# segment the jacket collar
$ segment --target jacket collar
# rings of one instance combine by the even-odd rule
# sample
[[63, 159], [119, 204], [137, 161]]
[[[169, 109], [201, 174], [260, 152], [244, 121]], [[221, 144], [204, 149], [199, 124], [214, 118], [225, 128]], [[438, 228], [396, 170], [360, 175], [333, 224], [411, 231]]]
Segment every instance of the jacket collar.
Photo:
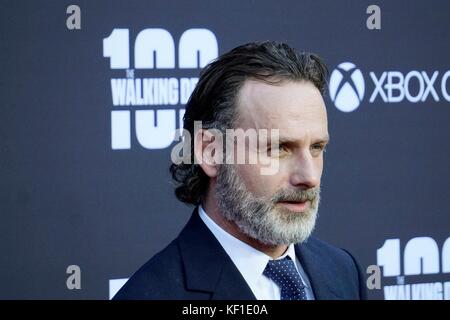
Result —
[[[182, 257], [186, 278], [186, 288], [189, 290], [207, 292], [211, 293], [211, 299], [222, 300], [256, 300], [256, 298], [240, 273], [228, 255], [214, 236], [203, 222], [198, 213], [198, 208], [195, 208], [191, 217], [187, 224], [178, 237], [178, 244]], [[309, 278], [316, 299], [323, 299], [327, 300], [340, 299], [338, 288], [333, 288], [332, 284], [336, 281], [332, 272], [327, 272], [323, 257], [306, 242], [304, 243], [295, 245], [296, 254]]]
[[296, 254], [309, 278], [311, 283], [312, 289], [317, 300], [328, 300], [343, 299], [339, 293], [339, 288], [334, 288], [333, 284], [336, 282], [336, 276], [330, 269], [323, 256], [318, 253], [316, 249], [315, 251], [310, 244], [311, 238], [303, 243], [295, 245]]
[[235, 265], [217, 240], [200, 218], [196, 207], [189, 221], [178, 237], [178, 245], [180, 249], [186, 276], [186, 287], [188, 290], [208, 292], [212, 294], [211, 298], [219, 300], [256, 300], [251, 290]]

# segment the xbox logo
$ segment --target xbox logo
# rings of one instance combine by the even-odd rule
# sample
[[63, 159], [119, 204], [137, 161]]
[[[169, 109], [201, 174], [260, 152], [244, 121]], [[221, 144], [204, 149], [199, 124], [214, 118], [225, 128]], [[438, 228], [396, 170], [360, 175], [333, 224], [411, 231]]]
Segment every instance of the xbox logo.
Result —
[[363, 98], [365, 89], [365, 85], [363, 76], [361, 72], [353, 63], [347, 62], [342, 62], [332, 73], [330, 79], [329, 88], [330, 96], [337, 109], [344, 112], [350, 112], [358, 108]]

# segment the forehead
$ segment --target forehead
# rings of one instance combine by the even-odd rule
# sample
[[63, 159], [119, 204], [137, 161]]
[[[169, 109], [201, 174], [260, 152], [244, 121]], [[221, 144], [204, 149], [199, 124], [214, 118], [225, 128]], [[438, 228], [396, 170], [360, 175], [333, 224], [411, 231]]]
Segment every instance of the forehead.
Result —
[[251, 128], [258, 129], [280, 129], [280, 136], [286, 136], [294, 138], [301, 138], [306, 134], [313, 138], [316, 136], [326, 136], [328, 133], [326, 108], [322, 97], [319, 91], [311, 82], [301, 81], [287, 81], [274, 85], [255, 80], [246, 80], [237, 96], [238, 125], [245, 129]]

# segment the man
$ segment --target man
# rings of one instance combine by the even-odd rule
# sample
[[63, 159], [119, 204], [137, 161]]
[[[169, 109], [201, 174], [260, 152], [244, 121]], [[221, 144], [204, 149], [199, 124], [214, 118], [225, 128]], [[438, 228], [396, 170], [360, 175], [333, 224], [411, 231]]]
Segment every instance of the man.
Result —
[[[324, 152], [329, 139], [326, 108], [322, 96], [326, 81], [327, 69], [316, 55], [308, 53], [298, 53], [285, 44], [273, 42], [247, 44], [236, 48], [220, 57], [205, 68], [187, 105], [184, 120], [185, 135], [194, 139], [183, 139], [196, 162], [185, 161], [172, 164], [171, 173], [177, 185], [175, 193], [179, 200], [196, 206], [188, 223], [177, 238], [136, 272], [116, 295], [114, 299], [253, 299], [296, 300], [319, 299], [365, 299], [365, 282], [356, 262], [350, 254], [310, 236], [314, 228], [320, 199], [320, 182], [323, 168]], [[252, 163], [237, 163], [233, 152], [240, 145], [234, 140], [223, 149], [218, 138], [210, 132], [220, 132], [229, 137], [229, 129], [277, 132], [276, 139], [263, 140], [263, 135], [256, 136], [257, 147], [251, 147], [250, 139], [244, 141], [246, 156], [256, 156], [257, 161]], [[276, 170], [262, 175], [265, 160], [275, 161]], [[220, 161], [219, 153], [225, 151], [227, 161]], [[195, 121], [201, 121], [201, 129], [195, 128]]]

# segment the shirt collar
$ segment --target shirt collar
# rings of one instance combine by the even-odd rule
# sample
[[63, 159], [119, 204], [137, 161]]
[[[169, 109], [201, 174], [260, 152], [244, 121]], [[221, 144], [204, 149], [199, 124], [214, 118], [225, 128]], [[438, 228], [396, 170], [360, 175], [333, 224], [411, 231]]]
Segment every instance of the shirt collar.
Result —
[[[273, 259], [264, 253], [250, 246], [227, 232], [218, 225], [210, 218], [201, 205], [199, 207], [199, 214], [202, 220], [214, 235], [222, 246], [247, 282], [257, 283], [263, 275], [263, 272], [266, 267], [269, 260]], [[285, 253], [276, 260], [282, 259], [289, 256], [296, 266], [296, 258], [294, 244], [290, 244]]]

